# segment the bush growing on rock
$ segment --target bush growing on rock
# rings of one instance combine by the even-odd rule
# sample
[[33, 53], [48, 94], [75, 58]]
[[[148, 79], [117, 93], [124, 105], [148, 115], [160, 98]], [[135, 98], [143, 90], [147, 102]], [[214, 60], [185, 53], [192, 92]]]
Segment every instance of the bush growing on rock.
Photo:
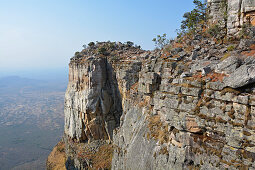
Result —
[[75, 56], [78, 56], [80, 52], [76, 51], [78, 52], [75, 52]]
[[107, 55], [106, 54], [107, 51], [105, 47], [102, 47], [98, 48], [98, 53], [103, 55]]
[[155, 44], [156, 48], [162, 49], [164, 47], [168, 44], [169, 44], [170, 41], [168, 40], [166, 36], [168, 35], [164, 34], [161, 36], [162, 35], [157, 35], [157, 37], [152, 40]]
[[135, 44], [133, 42], [129, 41], [127, 41], [126, 44], [127, 46], [131, 47]]
[[90, 42], [88, 45], [90, 47], [92, 47], [96, 44], [94, 42]]
[[207, 31], [208, 34], [213, 37], [216, 37], [221, 30], [220, 26], [218, 24], [214, 24], [216, 25], [211, 26]]
[[199, 0], [194, 0], [193, 2], [195, 6], [195, 7], [192, 11], [188, 12], [186, 12], [183, 16], [184, 20], [181, 23], [181, 29], [179, 33], [186, 33], [194, 30], [197, 26], [197, 25], [202, 23], [202, 24], [206, 22], [206, 10], [207, 4], [205, 1], [204, 3]]

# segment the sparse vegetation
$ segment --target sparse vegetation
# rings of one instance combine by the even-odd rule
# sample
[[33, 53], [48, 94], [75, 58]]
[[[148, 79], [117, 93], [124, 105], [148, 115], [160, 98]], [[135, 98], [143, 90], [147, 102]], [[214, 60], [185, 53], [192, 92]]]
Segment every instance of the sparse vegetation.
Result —
[[105, 47], [102, 47], [98, 48], [98, 53], [102, 55], [106, 55], [107, 50], [106, 49]]
[[198, 24], [200, 24], [204, 25], [206, 22], [206, 8], [207, 4], [206, 2], [202, 2], [199, 0], [194, 0], [193, 2], [195, 6], [195, 7], [192, 11], [188, 12], [186, 12], [183, 16], [184, 20], [181, 23], [181, 27], [179, 31], [178, 30], [178, 35], [180, 36], [184, 34], [189, 32], [193, 32], [195, 28], [196, 28]]
[[225, 53], [224, 55], [220, 60], [222, 61], [226, 59], [232, 55], [229, 53]]
[[169, 44], [170, 40], [166, 38], [168, 37], [166, 36], [168, 35], [164, 34], [161, 36], [162, 35], [157, 35], [157, 37], [152, 40], [155, 44], [156, 48], [162, 49], [164, 47], [168, 44]]
[[208, 34], [213, 37], [216, 38], [219, 33], [221, 30], [220, 26], [218, 24], [214, 24], [216, 25], [211, 26], [207, 31]]
[[235, 46], [233, 45], [231, 45], [227, 47], [228, 52], [229, 51], [233, 51], [235, 48]]
[[88, 45], [90, 47], [92, 47], [96, 44], [94, 42], [90, 42]]

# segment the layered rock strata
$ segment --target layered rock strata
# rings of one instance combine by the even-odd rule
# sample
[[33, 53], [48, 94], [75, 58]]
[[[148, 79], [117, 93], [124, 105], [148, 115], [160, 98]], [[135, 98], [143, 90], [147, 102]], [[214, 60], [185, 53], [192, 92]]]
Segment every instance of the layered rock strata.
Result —
[[113, 74], [111, 67], [108, 62], [106, 58], [94, 57], [90, 57], [80, 61], [72, 61], [69, 66], [69, 83], [66, 91], [65, 100], [65, 134], [71, 138], [81, 142], [84, 141], [97, 140], [102, 139], [107, 140], [107, 139], [111, 140], [113, 135], [113, 130], [119, 126], [119, 120], [122, 112], [120, 95], [118, 89], [117, 82]]
[[[243, 40], [238, 44], [232, 44], [233, 48], [230, 54], [226, 48], [230, 45], [218, 44], [205, 38], [198, 41], [192, 40], [194, 48], [189, 52], [190, 46], [175, 47], [181, 45], [174, 42], [170, 51], [144, 51], [128, 52], [130, 48], [121, 48], [125, 51], [117, 51], [121, 54], [117, 60], [111, 55], [86, 55], [72, 59], [70, 63], [69, 84], [66, 94], [65, 111], [66, 118], [65, 135], [67, 162], [67, 169], [85, 169], [102, 167], [109, 169], [109, 160], [111, 164], [111, 169], [221, 169], [255, 169], [255, 105], [254, 42], [250, 40]], [[113, 160], [109, 159], [101, 165], [96, 161], [102, 155], [106, 155], [105, 160], [112, 157], [113, 150]], [[194, 52], [197, 57], [191, 57]], [[112, 54], [117, 54], [115, 50]]]
[[253, 0], [208, 0], [208, 8], [211, 22], [214, 24], [218, 24], [223, 27], [226, 27], [229, 36], [230, 35], [237, 36], [244, 27], [248, 27], [250, 25], [255, 26], [255, 1]]

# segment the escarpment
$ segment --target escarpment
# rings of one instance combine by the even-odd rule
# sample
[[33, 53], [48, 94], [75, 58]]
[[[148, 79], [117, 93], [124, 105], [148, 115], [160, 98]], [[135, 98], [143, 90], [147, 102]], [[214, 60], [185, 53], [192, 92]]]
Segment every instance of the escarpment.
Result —
[[[69, 66], [69, 82], [65, 97], [65, 131], [63, 139], [65, 143], [65, 168], [70, 169], [129, 169], [133, 170], [142, 169], [255, 169], [255, 47], [255, 34], [254, 27], [250, 26], [249, 34], [242, 39], [232, 38], [240, 33], [242, 24], [253, 21], [253, 12], [255, 4], [251, 1], [236, 1], [212, 0], [207, 4], [211, 15], [210, 23], [218, 22], [227, 35], [225, 39], [211, 36], [203, 29], [197, 29], [194, 33], [172, 41], [161, 50], [145, 51], [131, 43], [107, 42], [90, 43], [88, 47], [77, 53], [71, 60]], [[49, 167], [57, 167], [53, 163], [49, 162]], [[241, 11], [238, 16], [233, 10]], [[226, 19], [225, 12], [229, 14]], [[220, 10], [223, 4], [224, 10]]]
[[103, 45], [108, 47], [109, 43], [100, 43], [94, 46], [94, 55], [90, 55], [91, 46], [70, 60], [69, 83], [66, 93], [65, 108], [65, 141], [67, 158], [66, 165], [67, 169], [183, 169], [191, 168], [200, 169], [210, 168], [214, 169], [231, 168], [229, 169], [255, 168], [255, 141], [254, 137], [255, 121], [255, 74], [254, 45], [250, 39], [223, 44], [218, 44], [205, 37], [201, 37], [200, 41], [186, 39], [187, 43], [172, 42], [168, 50], [145, 51], [119, 43], [112, 43], [108, 53], [104, 55], [97, 52]]
[[117, 83], [116, 78], [112, 75], [113, 73], [111, 67], [108, 62], [106, 58], [94, 57], [89, 57], [79, 61], [71, 61], [70, 65], [69, 74], [69, 82], [65, 97], [65, 134], [74, 139], [81, 142], [86, 141], [103, 139], [106, 140], [108, 139], [111, 140], [113, 135], [112, 133], [115, 128], [119, 126], [120, 117], [122, 112], [120, 95], [117, 87]]

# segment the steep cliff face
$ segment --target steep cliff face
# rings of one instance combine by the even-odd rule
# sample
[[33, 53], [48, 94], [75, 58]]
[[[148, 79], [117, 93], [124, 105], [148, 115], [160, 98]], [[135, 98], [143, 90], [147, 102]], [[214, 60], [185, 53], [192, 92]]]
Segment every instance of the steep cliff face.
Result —
[[[255, 36], [237, 41], [220, 42], [202, 32], [201, 35], [184, 36], [181, 43], [173, 40], [164, 50], [145, 51], [128, 43], [124, 44], [120, 43], [105, 42], [92, 44], [72, 58], [69, 65], [69, 82], [65, 97], [65, 132], [64, 136], [66, 159], [65, 165], [67, 169], [186, 169], [255, 169], [255, 54]], [[217, 22], [221, 25], [221, 29], [226, 28], [229, 35], [235, 35], [241, 30], [241, 26], [248, 22], [252, 23], [253, 9], [255, 5], [253, 1], [246, 0], [240, 1], [210, 0], [208, 5], [212, 24]]]
[[69, 76], [69, 82], [65, 97], [65, 134], [71, 138], [81, 142], [93, 140], [97, 140], [102, 139], [107, 140], [107, 139], [111, 140], [113, 135], [113, 130], [119, 126], [119, 121], [122, 111], [121, 104], [121, 100], [117, 86], [117, 81], [113, 75], [111, 67], [105, 58], [93, 57], [89, 57], [79, 61], [71, 61], [70, 65]]
[[255, 141], [254, 137], [255, 121], [255, 79], [254, 40], [243, 40], [230, 45], [234, 47], [231, 53], [227, 51], [228, 44], [218, 44], [203, 37], [200, 41], [191, 40], [193, 48], [190, 52], [190, 45], [173, 42], [171, 51], [144, 51], [138, 50], [134, 52], [128, 48], [123, 51], [119, 51], [120, 55], [118, 60], [112, 60], [112, 56], [92, 55], [87, 55], [72, 59], [70, 63], [70, 80], [66, 94], [65, 110], [66, 118], [65, 137], [67, 160], [66, 165], [68, 169], [87, 169], [91, 168], [118, 169], [185, 169], [189, 168], [206, 169], [217, 169], [228, 168], [232, 169], [249, 168], [255, 168]]
[[208, 6], [210, 17], [210, 19], [213, 24], [219, 24], [226, 27], [228, 34], [228, 35], [237, 36], [241, 30], [245, 27], [250, 24], [254, 26], [255, 26], [255, 1], [253, 0], [208, 0]]

